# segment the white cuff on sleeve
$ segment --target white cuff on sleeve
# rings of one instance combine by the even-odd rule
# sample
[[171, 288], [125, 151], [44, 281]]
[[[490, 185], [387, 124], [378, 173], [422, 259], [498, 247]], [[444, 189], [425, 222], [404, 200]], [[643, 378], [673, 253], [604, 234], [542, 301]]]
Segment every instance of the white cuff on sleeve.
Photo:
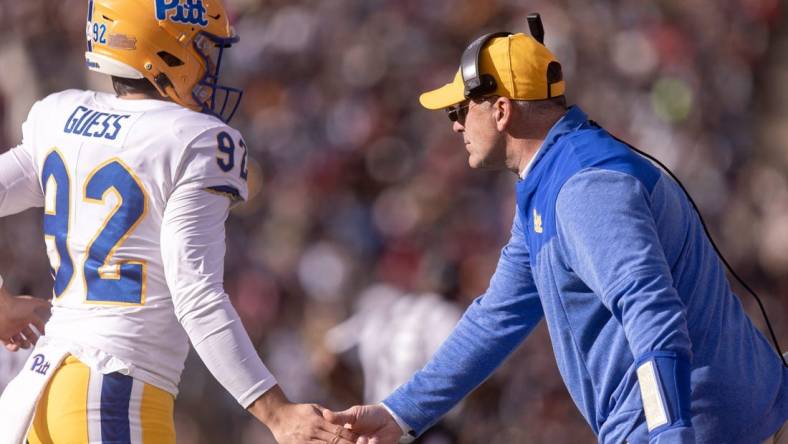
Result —
[[398, 443], [405, 444], [412, 442], [416, 438], [413, 433], [413, 429], [403, 420], [391, 409], [383, 403], [379, 403], [392, 417], [397, 423], [401, 429], [403, 433], [401, 438]]

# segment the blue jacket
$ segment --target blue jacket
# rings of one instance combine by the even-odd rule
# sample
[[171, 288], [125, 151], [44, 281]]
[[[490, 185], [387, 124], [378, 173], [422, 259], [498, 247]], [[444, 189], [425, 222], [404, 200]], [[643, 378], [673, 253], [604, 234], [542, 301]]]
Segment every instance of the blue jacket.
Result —
[[580, 109], [574, 106], [552, 127], [526, 178], [517, 184], [517, 208], [510, 241], [503, 250], [488, 290], [470, 306], [453, 333], [425, 367], [383, 402], [420, 434], [490, 375], [545, 317], [557, 363], [569, 393], [601, 443], [761, 443], [788, 419], [788, 371], [762, 334], [752, 324], [729, 285], [724, 268], [707, 238], [696, 213], [677, 184], [660, 170], [590, 121]]

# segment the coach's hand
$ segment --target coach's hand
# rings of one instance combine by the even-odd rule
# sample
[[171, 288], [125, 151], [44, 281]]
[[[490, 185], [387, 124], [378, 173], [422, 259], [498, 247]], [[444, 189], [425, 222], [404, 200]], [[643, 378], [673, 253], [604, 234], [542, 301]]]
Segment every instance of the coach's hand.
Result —
[[38, 334], [31, 328], [32, 324], [42, 335], [44, 332], [44, 326], [51, 307], [49, 301], [28, 296], [11, 296], [4, 289], [0, 289], [0, 342], [10, 351], [16, 351], [20, 348], [29, 348], [37, 342]]
[[355, 406], [341, 412], [324, 411], [323, 416], [333, 423], [347, 427], [360, 435], [356, 444], [394, 444], [398, 442], [403, 435], [403, 431], [388, 411], [382, 405], [373, 405]]
[[314, 404], [301, 404], [291, 403], [286, 397], [279, 386], [274, 386], [249, 407], [248, 411], [269, 428], [279, 444], [323, 443], [328, 444], [352, 444], [356, 442], [357, 435], [341, 426], [335, 425], [326, 420], [322, 415], [323, 408]]

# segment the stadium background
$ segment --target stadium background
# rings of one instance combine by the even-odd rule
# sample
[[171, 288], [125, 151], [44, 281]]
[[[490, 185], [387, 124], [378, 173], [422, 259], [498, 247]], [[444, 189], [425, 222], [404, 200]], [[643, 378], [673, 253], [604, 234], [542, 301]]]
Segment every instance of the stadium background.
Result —
[[[373, 284], [385, 283], [412, 294], [433, 290], [462, 309], [485, 288], [508, 232], [513, 212], [513, 175], [469, 170], [465, 152], [444, 115], [419, 108], [418, 93], [445, 83], [455, 72], [462, 49], [473, 37], [492, 30], [526, 31], [526, 14], [539, 10], [547, 28], [546, 42], [563, 63], [569, 97], [609, 130], [667, 162], [692, 192], [722, 250], [743, 277], [760, 291], [784, 348], [788, 343], [788, 38], [785, 7], [776, 0], [545, 1], [389, 0], [275, 1], [225, 0], [242, 41], [228, 53], [224, 82], [245, 88], [244, 102], [233, 124], [243, 132], [261, 173], [261, 191], [251, 202], [235, 211], [229, 221], [226, 287], [261, 355], [293, 399], [339, 408], [361, 401], [362, 379], [358, 357], [351, 351], [335, 356], [326, 348], [325, 331], [352, 315], [359, 294]], [[20, 127], [33, 101], [67, 87], [108, 89], [107, 80], [87, 73], [83, 66], [85, 0], [0, 0], [0, 152], [20, 142]], [[461, 438], [432, 437], [430, 443], [591, 443], [594, 438], [563, 389], [543, 324], [500, 370], [467, 400], [460, 415], [445, 424]], [[193, 353], [187, 363], [176, 408], [179, 443], [273, 442], [213, 380]], [[52, 290], [42, 240], [40, 210], [0, 219], [0, 268], [11, 289], [44, 297]], [[764, 327], [752, 298], [736, 288], [755, 324]]]

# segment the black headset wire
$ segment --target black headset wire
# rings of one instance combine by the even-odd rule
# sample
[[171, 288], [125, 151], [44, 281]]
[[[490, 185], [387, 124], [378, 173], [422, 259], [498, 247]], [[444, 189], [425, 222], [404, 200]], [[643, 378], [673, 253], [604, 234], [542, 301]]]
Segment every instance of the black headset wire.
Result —
[[[759, 307], [765, 321], [775, 348], [785, 367], [788, 367], [788, 363], [783, 355], [775, 333], [767, 314], [764, 306], [760, 298], [754, 290], [737, 274], [724, 256], [713, 239], [700, 211], [694, 200], [683, 184], [669, 168], [656, 158], [611, 134], [614, 139], [626, 145], [635, 152], [659, 165], [680, 187], [696, 212], [706, 235], [717, 255], [724, 264], [729, 272], [738, 282], [743, 287], [751, 294], [756, 301]], [[592, 121], [595, 126], [601, 128], [597, 123]]]

